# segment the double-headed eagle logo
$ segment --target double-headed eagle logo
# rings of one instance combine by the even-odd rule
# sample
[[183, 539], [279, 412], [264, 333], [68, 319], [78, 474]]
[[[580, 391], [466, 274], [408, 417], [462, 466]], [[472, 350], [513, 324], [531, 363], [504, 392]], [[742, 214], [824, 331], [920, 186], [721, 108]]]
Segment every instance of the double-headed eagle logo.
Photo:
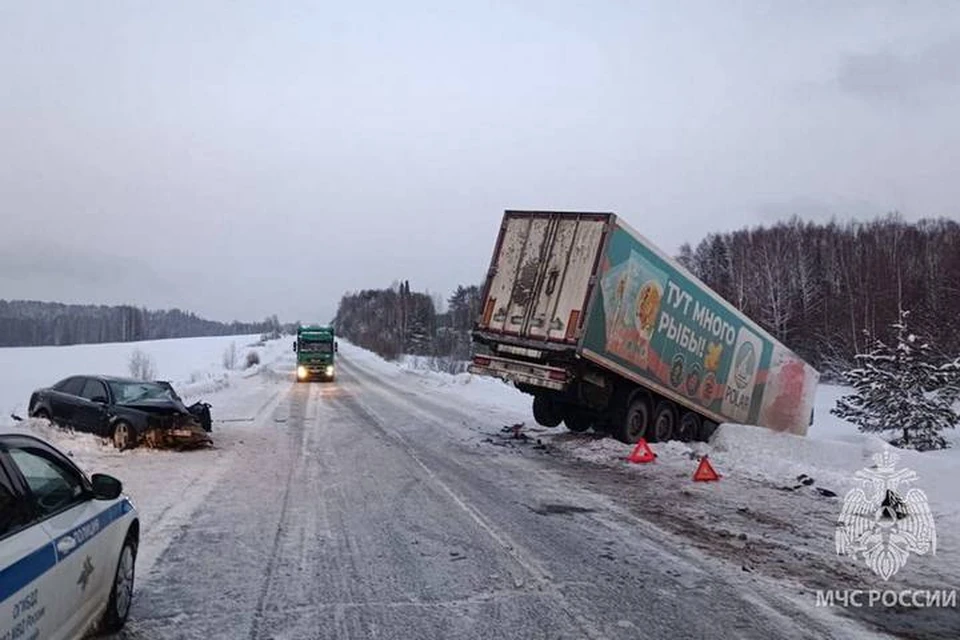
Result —
[[845, 497], [835, 536], [837, 555], [848, 555], [856, 559], [862, 557], [866, 565], [886, 581], [904, 566], [910, 553], [936, 555], [936, 534], [934, 521], [925, 492], [917, 488], [901, 489], [901, 485], [908, 485], [918, 478], [913, 470], [895, 468], [896, 454], [886, 450], [873, 456], [874, 466], [857, 472], [855, 476], [860, 480], [861, 486], [850, 490]]

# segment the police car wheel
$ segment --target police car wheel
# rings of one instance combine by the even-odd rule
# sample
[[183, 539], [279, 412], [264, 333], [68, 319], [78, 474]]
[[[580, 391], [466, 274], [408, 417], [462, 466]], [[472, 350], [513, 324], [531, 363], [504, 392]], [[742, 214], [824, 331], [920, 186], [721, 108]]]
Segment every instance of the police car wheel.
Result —
[[124, 626], [129, 614], [134, 588], [136, 547], [134, 542], [129, 536], [125, 541], [120, 554], [116, 573], [103, 623], [104, 630], [108, 632], [117, 632]]

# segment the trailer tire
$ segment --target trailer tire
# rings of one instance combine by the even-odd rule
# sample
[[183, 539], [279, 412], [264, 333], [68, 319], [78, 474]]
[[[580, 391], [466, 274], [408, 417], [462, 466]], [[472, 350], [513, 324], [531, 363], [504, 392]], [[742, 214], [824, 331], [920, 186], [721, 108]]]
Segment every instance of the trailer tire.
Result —
[[627, 444], [634, 444], [647, 435], [651, 422], [650, 399], [646, 393], [640, 392], [633, 395], [625, 411], [620, 419], [614, 421], [611, 431], [615, 438]]
[[681, 417], [678, 428], [676, 430], [676, 439], [682, 442], [689, 442], [694, 440], [698, 440], [701, 436], [701, 419], [699, 415], [690, 411], [685, 411]]
[[699, 440], [707, 443], [716, 431], [719, 426], [714, 422], [705, 420], [702, 423], [699, 436], [698, 435]]
[[677, 425], [676, 409], [673, 403], [666, 400], [661, 400], [656, 406], [654, 413], [654, 417], [651, 427], [651, 437], [647, 439], [653, 442], [665, 442], [672, 439]]
[[574, 409], [570, 409], [566, 414], [564, 418], [564, 424], [571, 432], [581, 433], [590, 429], [593, 424], [593, 418], [588, 412]]
[[563, 417], [554, 401], [549, 396], [542, 394], [536, 394], [533, 399], [533, 405], [532, 409], [534, 418], [539, 425], [550, 428], [558, 426], [563, 421]]

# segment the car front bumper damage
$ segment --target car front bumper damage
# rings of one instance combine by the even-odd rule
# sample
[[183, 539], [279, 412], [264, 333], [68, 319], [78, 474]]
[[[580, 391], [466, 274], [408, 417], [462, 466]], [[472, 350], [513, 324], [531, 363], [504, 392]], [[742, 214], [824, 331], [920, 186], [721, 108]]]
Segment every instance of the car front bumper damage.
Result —
[[209, 433], [203, 429], [201, 424], [186, 422], [181, 424], [171, 425], [148, 425], [147, 429], [141, 434], [141, 439], [146, 446], [154, 448], [175, 448], [179, 449], [194, 448], [212, 445], [212, 439]]

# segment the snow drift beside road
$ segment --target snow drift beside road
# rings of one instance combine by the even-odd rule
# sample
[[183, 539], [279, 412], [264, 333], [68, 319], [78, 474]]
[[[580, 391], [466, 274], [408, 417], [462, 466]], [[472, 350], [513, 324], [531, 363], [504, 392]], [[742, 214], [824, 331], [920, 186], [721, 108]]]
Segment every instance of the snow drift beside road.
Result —
[[[0, 348], [0, 431], [29, 433], [54, 444], [87, 473], [107, 473], [118, 477], [141, 513], [142, 535], [137, 568], [139, 577], [147, 579], [153, 564], [234, 460], [259, 439], [255, 424], [249, 418], [259, 407], [268, 408], [286, 380], [293, 381], [293, 367], [289, 336], [254, 347], [260, 336], [231, 336], [128, 343], [116, 343], [70, 347]], [[184, 399], [201, 397], [214, 403], [214, 447], [182, 452], [141, 448], [119, 452], [107, 441], [90, 434], [62, 430], [38, 419], [15, 423], [9, 418], [10, 408], [24, 413], [31, 391], [70, 375], [88, 373], [126, 376], [129, 356], [137, 348], [154, 357], [157, 377], [170, 380]], [[248, 369], [226, 370], [223, 365], [223, 353], [232, 343], [236, 343], [238, 366], [242, 367], [247, 351], [257, 351], [262, 363]]]
[[90, 344], [56, 347], [24, 347], [0, 348], [0, 427], [11, 424], [10, 414], [14, 412], [25, 417], [30, 395], [35, 389], [49, 386], [68, 376], [81, 374], [129, 376], [129, 361], [132, 353], [138, 349], [153, 358], [156, 379], [170, 380], [185, 399], [220, 389], [226, 384], [223, 354], [232, 342], [236, 344], [238, 367], [243, 367], [245, 355], [259, 339], [259, 335], [239, 335], [120, 343]]

